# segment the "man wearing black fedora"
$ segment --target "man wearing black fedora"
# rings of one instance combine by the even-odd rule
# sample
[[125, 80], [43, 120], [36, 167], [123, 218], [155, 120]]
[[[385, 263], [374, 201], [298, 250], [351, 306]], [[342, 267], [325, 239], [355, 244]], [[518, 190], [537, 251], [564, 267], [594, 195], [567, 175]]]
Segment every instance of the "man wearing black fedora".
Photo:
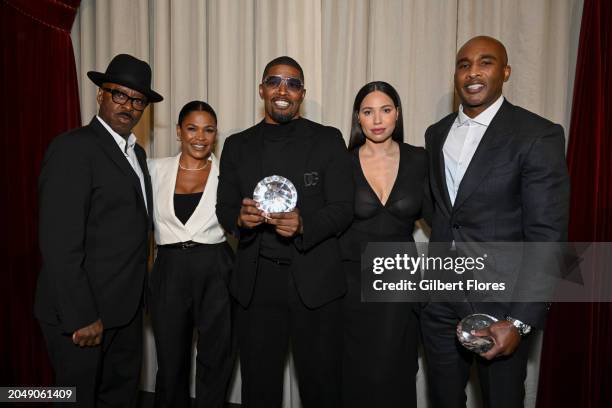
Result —
[[149, 103], [162, 101], [163, 97], [151, 89], [151, 69], [147, 63], [124, 53], [113, 58], [104, 73], [90, 71], [87, 76], [99, 87], [97, 95], [99, 112], [86, 126], [66, 132], [52, 141], [45, 155], [39, 181], [39, 227], [42, 268], [38, 282], [34, 309], [44, 335], [58, 386], [76, 386], [77, 403], [65, 404], [71, 407], [136, 407], [142, 355], [142, 308], [152, 211], [151, 188], [144, 150], [138, 145], [132, 131]]

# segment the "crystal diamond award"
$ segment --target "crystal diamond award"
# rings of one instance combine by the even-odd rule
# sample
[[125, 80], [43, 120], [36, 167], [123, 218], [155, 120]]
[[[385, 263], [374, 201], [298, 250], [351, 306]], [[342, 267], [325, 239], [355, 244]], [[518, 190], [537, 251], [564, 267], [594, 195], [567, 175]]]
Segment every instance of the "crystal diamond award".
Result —
[[485, 353], [493, 347], [494, 343], [493, 339], [489, 336], [476, 336], [470, 333], [474, 330], [478, 330], [485, 329], [498, 320], [498, 319], [490, 315], [477, 313], [467, 316], [461, 320], [457, 327], [457, 336], [460, 343], [467, 349], [476, 353]]
[[283, 212], [289, 212], [293, 210], [297, 203], [297, 190], [291, 181], [284, 177], [276, 175], [272, 175], [264, 178], [256, 186], [253, 195], [253, 200], [259, 203], [259, 207], [265, 214]]

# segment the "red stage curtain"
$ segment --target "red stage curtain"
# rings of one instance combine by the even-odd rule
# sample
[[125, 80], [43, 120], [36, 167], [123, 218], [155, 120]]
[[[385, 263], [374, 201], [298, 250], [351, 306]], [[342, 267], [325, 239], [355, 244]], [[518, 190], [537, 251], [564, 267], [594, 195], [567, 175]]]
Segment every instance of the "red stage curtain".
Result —
[[52, 381], [52, 373], [41, 333], [32, 312], [35, 287], [40, 265], [37, 225], [37, 182], [43, 153], [52, 138], [63, 131], [80, 125], [79, 99], [77, 77], [70, 32], [81, 0], [0, 0], [0, 29], [2, 45], [0, 108], [2, 115], [0, 135], [1, 221], [3, 238], [1, 247], [2, 255], [0, 294], [1, 325], [0, 346], [0, 385], [46, 385]]
[[[578, 242], [612, 241], [612, 2], [605, 0], [585, 0], [582, 20], [575, 80], [569, 144], [567, 158], [571, 180], [571, 209], [569, 235], [571, 241]], [[560, 303], [552, 306], [544, 339], [537, 406], [541, 408], [575, 407], [586, 408], [612, 407], [612, 303]]]

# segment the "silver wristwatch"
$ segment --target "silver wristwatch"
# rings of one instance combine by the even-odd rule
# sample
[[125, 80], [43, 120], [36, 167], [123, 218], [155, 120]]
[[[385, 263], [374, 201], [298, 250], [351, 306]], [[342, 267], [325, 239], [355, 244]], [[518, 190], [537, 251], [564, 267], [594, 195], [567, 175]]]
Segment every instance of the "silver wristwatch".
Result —
[[517, 329], [521, 337], [525, 336], [531, 332], [531, 326], [527, 324], [526, 324], [519, 320], [511, 317], [510, 316], [506, 316], [506, 320], [512, 323]]

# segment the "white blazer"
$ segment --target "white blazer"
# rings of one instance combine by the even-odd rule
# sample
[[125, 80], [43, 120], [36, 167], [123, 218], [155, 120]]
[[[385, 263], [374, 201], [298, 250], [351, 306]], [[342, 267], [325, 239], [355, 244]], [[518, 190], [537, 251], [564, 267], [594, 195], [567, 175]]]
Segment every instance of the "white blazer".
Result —
[[201, 198], [194, 212], [185, 225], [176, 217], [174, 207], [174, 195], [179, 164], [180, 152], [177, 156], [148, 160], [148, 166], [151, 178], [152, 186], [154, 224], [155, 228], [155, 240], [158, 245], [162, 245], [190, 241], [206, 244], [215, 244], [225, 241], [224, 232], [217, 219], [215, 210], [219, 170], [217, 158], [211, 152], [211, 167], [209, 176]]

